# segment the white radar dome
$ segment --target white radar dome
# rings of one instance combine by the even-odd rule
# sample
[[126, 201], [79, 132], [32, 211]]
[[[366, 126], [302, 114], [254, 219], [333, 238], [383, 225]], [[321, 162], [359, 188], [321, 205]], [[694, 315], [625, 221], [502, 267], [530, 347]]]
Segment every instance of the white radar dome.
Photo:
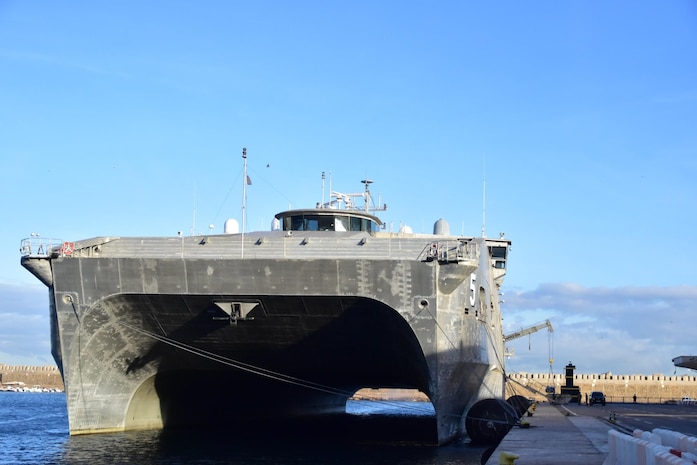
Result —
[[239, 225], [238, 221], [232, 218], [225, 220], [224, 227], [224, 234], [235, 234], [239, 233]]

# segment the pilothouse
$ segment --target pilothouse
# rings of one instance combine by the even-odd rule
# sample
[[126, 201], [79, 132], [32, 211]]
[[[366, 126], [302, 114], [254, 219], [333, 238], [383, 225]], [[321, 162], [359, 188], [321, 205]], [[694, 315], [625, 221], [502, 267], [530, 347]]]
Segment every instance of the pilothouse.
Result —
[[[302, 209], [286, 211], [276, 214], [274, 224], [284, 231], [304, 231], [365, 232], [374, 233], [385, 227], [383, 222], [377, 217], [368, 212], [373, 211], [383, 211], [387, 209], [386, 205], [379, 207], [371, 206], [372, 197], [369, 188], [373, 180], [361, 180], [365, 187], [365, 192], [346, 194], [336, 192], [331, 193], [333, 200], [327, 203], [319, 204], [313, 209]], [[364, 209], [358, 209], [353, 199], [358, 197], [364, 198], [365, 204]]]

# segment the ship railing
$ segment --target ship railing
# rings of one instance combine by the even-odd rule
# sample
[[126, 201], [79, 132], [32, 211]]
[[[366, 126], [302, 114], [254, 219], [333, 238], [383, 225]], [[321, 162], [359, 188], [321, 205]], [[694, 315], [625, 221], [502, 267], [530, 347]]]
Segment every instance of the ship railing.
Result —
[[61, 248], [64, 244], [62, 240], [51, 238], [46, 238], [38, 236], [32, 236], [28, 238], [22, 239], [20, 249], [21, 257], [49, 257]]
[[445, 240], [443, 241], [434, 241], [423, 249], [419, 257], [423, 261], [432, 261], [436, 260], [443, 263], [458, 262], [470, 260], [477, 260], [479, 255], [479, 248], [476, 244], [466, 240]]

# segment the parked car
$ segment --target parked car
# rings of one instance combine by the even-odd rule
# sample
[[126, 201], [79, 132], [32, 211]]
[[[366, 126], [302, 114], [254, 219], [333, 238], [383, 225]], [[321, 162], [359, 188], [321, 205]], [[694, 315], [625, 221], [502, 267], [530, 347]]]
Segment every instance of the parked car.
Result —
[[599, 403], [604, 406], [606, 403], [606, 398], [603, 392], [599, 391], [593, 391], [590, 396], [589, 401], [589, 405], [593, 405], [594, 404]]

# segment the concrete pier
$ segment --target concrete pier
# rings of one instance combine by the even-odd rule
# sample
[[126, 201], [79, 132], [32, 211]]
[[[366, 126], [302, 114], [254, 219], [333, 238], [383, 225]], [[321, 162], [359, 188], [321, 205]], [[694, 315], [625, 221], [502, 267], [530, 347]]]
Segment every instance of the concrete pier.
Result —
[[517, 465], [554, 465], [563, 464], [602, 465], [608, 453], [608, 431], [614, 427], [597, 418], [569, 416], [562, 406], [553, 406], [545, 403], [538, 404], [532, 417], [524, 417], [523, 420], [530, 423], [530, 428], [514, 427], [505, 437], [488, 460], [485, 465], [499, 465], [501, 453], [505, 451], [520, 456], [513, 462]]

